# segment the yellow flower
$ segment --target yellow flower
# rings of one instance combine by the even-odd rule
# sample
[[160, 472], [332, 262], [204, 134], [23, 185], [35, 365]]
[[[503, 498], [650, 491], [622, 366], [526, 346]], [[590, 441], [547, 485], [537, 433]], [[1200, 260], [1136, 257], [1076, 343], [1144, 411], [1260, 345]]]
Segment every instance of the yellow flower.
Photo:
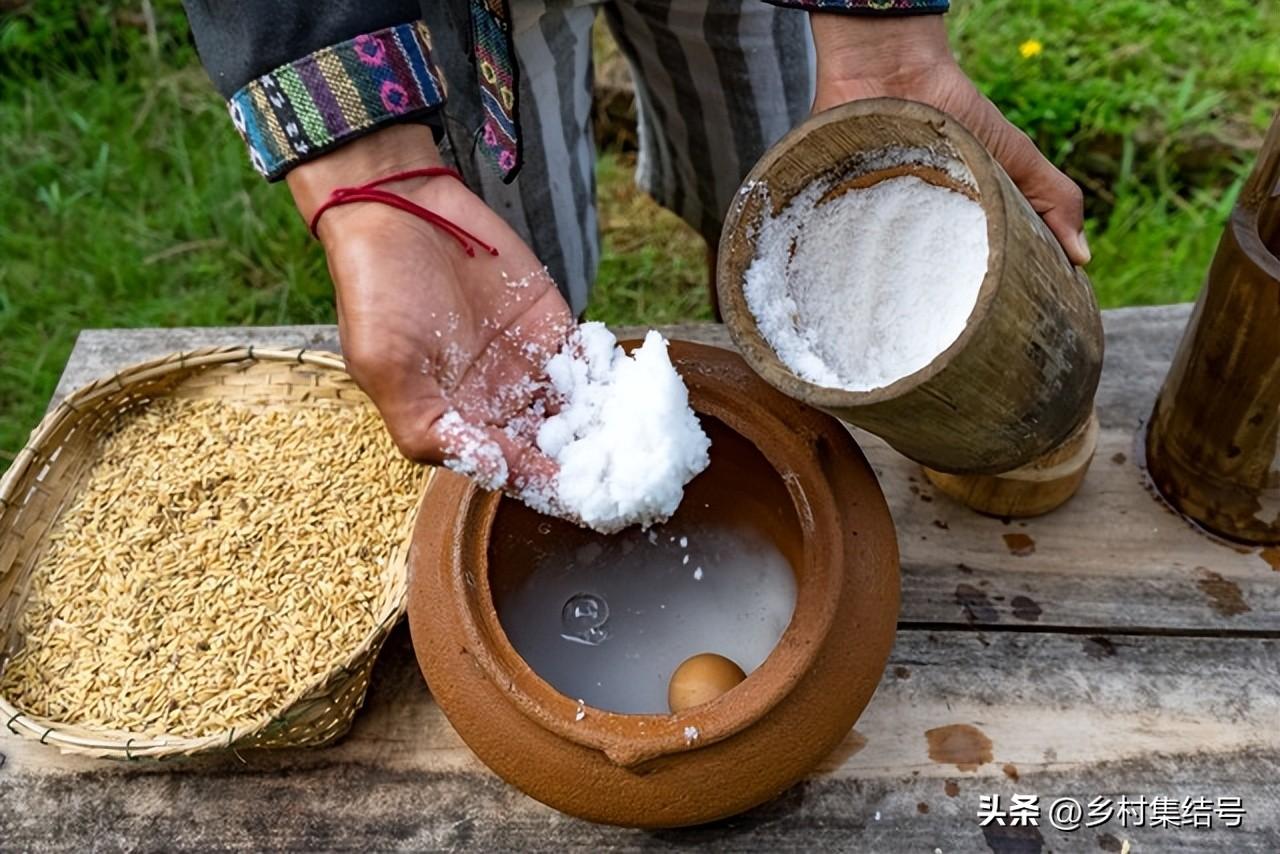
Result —
[[1036, 39], [1030, 39], [1023, 42], [1019, 47], [1019, 53], [1023, 59], [1030, 59], [1043, 53], [1043, 46], [1042, 42]]

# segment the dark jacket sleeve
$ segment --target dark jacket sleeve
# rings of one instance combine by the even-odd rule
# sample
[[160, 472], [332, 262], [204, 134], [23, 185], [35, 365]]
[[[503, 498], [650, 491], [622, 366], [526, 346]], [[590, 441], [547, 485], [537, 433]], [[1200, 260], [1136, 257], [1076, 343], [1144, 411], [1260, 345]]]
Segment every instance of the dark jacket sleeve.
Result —
[[949, 10], [949, 0], [766, 0], [774, 5], [804, 9], [811, 11], [865, 15], [883, 15], [888, 16], [918, 14], [940, 14]]
[[253, 166], [271, 181], [279, 178], [294, 166], [387, 123], [422, 119], [445, 104], [445, 84], [431, 57], [431, 35], [421, 21], [418, 0], [313, 2], [246, 0], [184, 0], [199, 55], [217, 90], [227, 99], [230, 115], [247, 146]]

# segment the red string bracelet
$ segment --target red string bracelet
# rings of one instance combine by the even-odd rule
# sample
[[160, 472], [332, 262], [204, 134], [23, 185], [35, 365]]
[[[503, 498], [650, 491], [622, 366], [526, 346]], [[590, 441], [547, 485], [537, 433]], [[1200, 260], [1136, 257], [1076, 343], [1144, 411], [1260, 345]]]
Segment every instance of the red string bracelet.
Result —
[[498, 250], [447, 218], [400, 196], [378, 188], [382, 184], [419, 177], [450, 177], [462, 181], [461, 175], [455, 170], [444, 167], [429, 167], [400, 172], [357, 186], [336, 188], [314, 213], [309, 225], [312, 235], [316, 236], [319, 219], [330, 208], [355, 202], [375, 202], [385, 204], [411, 214], [441, 229], [454, 238], [469, 256], [475, 257], [474, 244], [495, 257], [499, 254]]

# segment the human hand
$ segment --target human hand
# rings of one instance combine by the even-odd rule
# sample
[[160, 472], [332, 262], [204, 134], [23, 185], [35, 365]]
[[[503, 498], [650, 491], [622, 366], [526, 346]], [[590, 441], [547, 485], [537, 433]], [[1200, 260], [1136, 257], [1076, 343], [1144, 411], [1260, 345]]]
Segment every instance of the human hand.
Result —
[[811, 20], [818, 61], [815, 113], [851, 101], [879, 97], [898, 97], [926, 103], [955, 117], [987, 147], [1053, 232], [1070, 260], [1077, 265], [1087, 264], [1091, 256], [1083, 231], [1083, 195], [1079, 187], [1045, 158], [1026, 134], [1007, 121], [997, 108], [979, 92], [951, 55], [942, 15], [879, 18], [813, 13]]
[[[554, 464], [535, 447], [539, 419], [529, 416], [530, 407], [544, 394], [542, 367], [561, 347], [574, 323], [571, 313], [541, 263], [503, 220], [455, 178], [415, 178], [382, 187], [447, 218], [499, 250], [496, 257], [479, 248], [471, 258], [450, 234], [405, 212], [377, 203], [354, 203], [325, 210], [317, 226], [335, 286], [341, 341], [349, 372], [377, 406], [397, 447], [409, 458], [434, 464], [460, 455], [464, 445], [493, 442], [502, 456], [479, 457], [474, 475], [486, 485], [514, 488], [548, 482], [555, 474]], [[335, 187], [361, 184], [399, 171], [441, 164], [429, 129], [416, 125], [394, 125], [294, 169], [287, 177], [301, 213], [308, 220]]]

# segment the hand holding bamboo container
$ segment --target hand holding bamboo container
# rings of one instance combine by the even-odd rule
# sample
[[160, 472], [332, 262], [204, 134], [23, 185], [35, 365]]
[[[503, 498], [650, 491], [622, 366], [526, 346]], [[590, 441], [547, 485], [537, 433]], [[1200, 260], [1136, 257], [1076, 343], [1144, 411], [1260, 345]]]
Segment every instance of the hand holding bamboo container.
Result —
[[[717, 276], [720, 301], [730, 334], [753, 369], [779, 390], [882, 437], [903, 454], [920, 463], [938, 488], [977, 511], [1000, 516], [1032, 516], [1055, 508], [1075, 493], [1093, 456], [1097, 434], [1092, 404], [1101, 370], [1103, 344], [1100, 313], [1088, 279], [1066, 257], [1054, 236], [982, 144], [954, 119], [926, 105], [894, 99], [854, 102], [812, 117], [772, 148], [747, 177], [725, 221]], [[986, 231], [985, 275], [979, 270], [975, 301], [958, 317], [958, 334], [923, 366], [876, 387], [838, 387], [808, 379], [781, 356], [749, 300], [753, 263], [770, 250], [761, 239], [771, 219], [790, 214], [797, 224], [788, 253], [794, 264], [804, 232], [830, 225], [832, 199], [905, 177], [948, 190], [979, 204]], [[926, 278], [909, 316], [896, 318], [905, 335], [924, 334], [942, 298], [949, 259], [938, 259], [936, 287]], [[883, 281], [860, 281], [831, 258], [851, 256], [834, 247], [815, 261], [830, 268], [827, 277], [849, 290], [880, 288], [886, 300], [896, 299], [897, 269], [886, 268]], [[908, 263], [920, 264], [915, 248], [894, 245], [899, 233], [877, 220], [905, 214], [900, 209], [850, 223], [849, 230], [887, 229], [889, 237], [878, 245]], [[879, 332], [869, 324], [829, 336], [842, 341], [816, 342], [819, 348]], [[799, 214], [787, 212], [799, 199], [812, 206]], [[825, 330], [794, 330], [811, 339]], [[800, 323], [794, 311], [784, 325]], [[793, 288], [788, 265], [785, 288]]]

